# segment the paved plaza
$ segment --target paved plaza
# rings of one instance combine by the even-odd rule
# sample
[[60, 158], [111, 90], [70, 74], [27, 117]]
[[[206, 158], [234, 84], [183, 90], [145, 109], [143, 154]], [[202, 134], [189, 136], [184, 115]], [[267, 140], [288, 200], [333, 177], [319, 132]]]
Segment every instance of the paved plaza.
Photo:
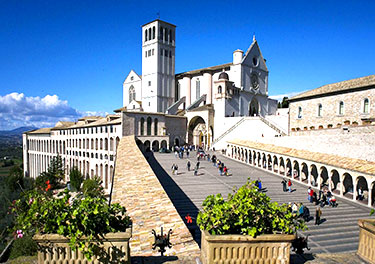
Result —
[[[272, 201], [280, 203], [297, 202], [302, 202], [309, 207], [312, 216], [314, 214], [316, 206], [311, 204], [307, 200], [307, 187], [297, 183], [293, 183], [293, 193], [282, 192], [281, 177], [275, 175], [228, 158], [216, 153], [219, 159], [224, 162], [229, 169], [229, 176], [220, 176], [217, 169], [212, 163], [205, 160], [200, 160], [200, 168], [198, 176], [194, 176], [194, 171], [188, 171], [186, 165], [189, 159], [193, 168], [196, 164], [195, 151], [193, 151], [188, 159], [185, 155], [183, 159], [176, 158], [173, 153], [155, 153], [147, 158], [150, 164], [176, 208], [181, 217], [186, 222], [185, 217], [188, 213], [193, 219], [193, 224], [189, 224], [196, 241], [200, 244], [200, 232], [198, 228], [195, 224], [196, 217], [204, 199], [211, 194], [221, 193], [225, 197], [232, 191], [234, 187], [239, 187], [243, 185], [249, 176], [252, 180], [260, 179]], [[369, 217], [370, 209], [345, 200], [338, 199], [339, 206], [335, 208], [327, 207], [322, 208], [322, 222], [320, 226], [314, 226], [314, 220], [310, 220], [307, 224], [308, 230], [301, 233], [305, 235], [309, 235], [309, 245], [311, 249], [305, 253], [331, 253], [354, 252], [357, 250], [358, 246], [359, 229], [357, 223], [357, 219]], [[179, 166], [178, 175], [172, 175], [171, 167], [174, 162]]]

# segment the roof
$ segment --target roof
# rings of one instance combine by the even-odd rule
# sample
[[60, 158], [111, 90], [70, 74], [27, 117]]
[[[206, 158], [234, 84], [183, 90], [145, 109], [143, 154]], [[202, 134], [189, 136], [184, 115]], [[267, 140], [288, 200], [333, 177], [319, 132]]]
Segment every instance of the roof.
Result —
[[167, 24], [171, 26], [176, 27], [176, 25], [169, 23], [165, 21], [159, 19], [155, 19], [155, 20], [149, 22], [141, 26], [142, 27], [146, 26], [147, 25], [156, 21], [157, 21]]
[[28, 134], [49, 134], [51, 130], [51, 128], [42, 128], [34, 130], [27, 132], [24, 133]]
[[208, 67], [195, 70], [184, 72], [177, 74], [176, 73], [176, 77], [178, 77], [178, 75], [192, 75], [201, 73], [203, 71], [221, 71], [222, 69], [230, 66], [234, 64], [232, 63], [225, 63], [220, 65]]
[[371, 75], [367, 76], [335, 83], [325, 85], [320, 87], [297, 95], [289, 99], [289, 101], [299, 100], [300, 99], [312, 97], [340, 92], [343, 92], [349, 90], [362, 88], [371, 86], [375, 86], [375, 75]]
[[328, 165], [342, 168], [362, 173], [375, 175], [375, 162], [352, 158], [329, 154], [308, 151], [306, 150], [300, 150], [268, 144], [245, 140], [236, 139], [227, 142], [230, 143], [242, 146], [266, 151], [298, 158], [316, 162]]

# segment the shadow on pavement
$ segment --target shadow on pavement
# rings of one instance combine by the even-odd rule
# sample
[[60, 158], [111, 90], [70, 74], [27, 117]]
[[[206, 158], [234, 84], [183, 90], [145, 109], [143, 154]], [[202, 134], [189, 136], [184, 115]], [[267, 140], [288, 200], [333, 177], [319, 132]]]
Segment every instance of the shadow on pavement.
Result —
[[[198, 226], [196, 224], [196, 220], [199, 210], [189, 198], [183, 191], [174, 181], [158, 162], [155, 158], [153, 152], [147, 152], [144, 154], [146, 159], [172, 202], [180, 216], [183, 220], [185, 224], [188, 228], [196, 242], [200, 246], [201, 233]], [[187, 217], [188, 213], [192, 219], [192, 223], [187, 223], [186, 215]]]

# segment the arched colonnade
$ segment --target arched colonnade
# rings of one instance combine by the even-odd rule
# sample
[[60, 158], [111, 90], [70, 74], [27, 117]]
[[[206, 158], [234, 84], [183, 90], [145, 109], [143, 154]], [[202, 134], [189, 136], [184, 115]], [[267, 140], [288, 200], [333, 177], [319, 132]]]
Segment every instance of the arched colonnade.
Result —
[[374, 205], [375, 199], [375, 177], [371, 175], [334, 166], [322, 163], [289, 156], [281, 153], [275, 153], [249, 147], [228, 143], [226, 151], [226, 155], [231, 158], [242, 162], [268, 171], [274, 174], [285, 177], [303, 184], [319, 189], [325, 186], [338, 197], [341, 197], [357, 201], [358, 197], [358, 190], [361, 188], [364, 193], [364, 199], [357, 202], [364, 203], [370, 207]]

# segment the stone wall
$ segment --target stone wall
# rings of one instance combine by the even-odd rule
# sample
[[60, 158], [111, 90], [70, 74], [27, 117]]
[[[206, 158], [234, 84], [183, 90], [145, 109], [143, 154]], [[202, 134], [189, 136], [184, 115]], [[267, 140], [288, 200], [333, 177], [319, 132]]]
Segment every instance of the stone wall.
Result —
[[130, 243], [131, 251], [131, 256], [160, 256], [160, 253], [152, 249], [154, 238], [150, 230], [154, 229], [160, 234], [160, 227], [163, 227], [165, 232], [172, 228], [173, 232], [171, 237], [172, 249], [167, 248], [165, 255], [192, 256], [199, 256], [199, 247], [193, 239], [188, 229], [179, 215], [168, 196], [164, 190], [156, 176], [136, 144], [134, 136], [125, 136], [120, 141], [117, 154], [113, 192], [113, 202], [117, 202], [125, 206], [133, 222], [133, 235]]
[[[290, 102], [289, 106], [290, 112], [290, 131], [307, 130], [332, 127], [338, 127], [355, 123], [362, 126], [363, 122], [362, 119], [375, 117], [375, 89], [368, 89], [364, 90], [354, 91], [327, 96], [323, 96], [315, 98], [295, 101]], [[366, 97], [369, 101], [368, 113], [364, 113], [364, 100]], [[339, 103], [344, 102], [343, 114], [339, 114]], [[322, 105], [321, 116], [318, 115], [318, 107], [320, 103]], [[302, 107], [302, 114], [300, 118], [298, 116], [298, 108]]]

